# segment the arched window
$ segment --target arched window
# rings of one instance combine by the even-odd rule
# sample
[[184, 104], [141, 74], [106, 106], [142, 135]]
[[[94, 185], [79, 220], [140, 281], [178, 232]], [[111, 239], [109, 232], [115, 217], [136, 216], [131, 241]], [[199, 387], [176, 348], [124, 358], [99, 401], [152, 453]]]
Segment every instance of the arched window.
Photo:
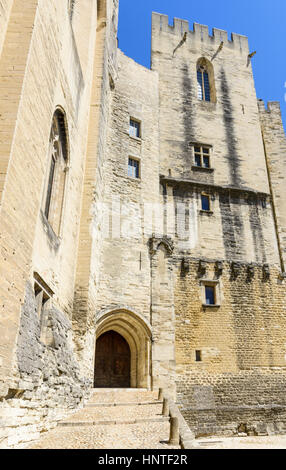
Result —
[[49, 170], [47, 179], [43, 211], [46, 218], [49, 222], [56, 234], [59, 234], [61, 222], [64, 198], [66, 174], [68, 159], [68, 147], [65, 116], [59, 108], [54, 114], [52, 122], [49, 145]]
[[216, 102], [216, 97], [214, 79], [214, 73], [212, 64], [205, 58], [201, 58], [197, 64], [197, 79], [198, 95], [198, 99], [202, 101], [212, 102]]

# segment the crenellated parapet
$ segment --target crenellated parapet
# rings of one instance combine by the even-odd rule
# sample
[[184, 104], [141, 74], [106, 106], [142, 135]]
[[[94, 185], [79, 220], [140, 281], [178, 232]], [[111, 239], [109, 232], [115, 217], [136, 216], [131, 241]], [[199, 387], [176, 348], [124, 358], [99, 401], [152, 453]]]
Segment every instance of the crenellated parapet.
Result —
[[189, 21], [177, 18], [173, 18], [173, 25], [169, 25], [169, 17], [166, 15], [153, 12], [152, 15], [152, 34], [169, 33], [178, 36], [182, 36], [187, 32], [187, 41], [202, 42], [213, 46], [216, 45], [220, 45], [223, 41], [224, 46], [246, 52], [249, 52], [249, 48], [248, 37], [234, 33], [231, 33], [231, 40], [228, 39], [228, 33], [227, 31], [215, 28], [212, 29], [212, 35], [209, 34], [209, 26], [196, 23], [193, 24], [193, 29], [190, 29]]

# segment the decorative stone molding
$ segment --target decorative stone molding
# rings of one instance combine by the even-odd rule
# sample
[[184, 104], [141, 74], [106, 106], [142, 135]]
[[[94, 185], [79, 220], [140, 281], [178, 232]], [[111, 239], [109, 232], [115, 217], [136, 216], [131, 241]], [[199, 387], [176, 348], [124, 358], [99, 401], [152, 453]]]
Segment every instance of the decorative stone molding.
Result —
[[254, 278], [255, 272], [255, 267], [252, 263], [247, 266], [247, 274], [248, 280], [250, 280]]
[[159, 237], [157, 237], [153, 234], [151, 238], [149, 240], [149, 248], [151, 256], [155, 256], [154, 255], [157, 251], [160, 245], [163, 244], [166, 249], [167, 253], [171, 256], [174, 250], [174, 244], [173, 240], [169, 237], [165, 236]]
[[185, 273], [189, 272], [190, 267], [189, 260], [185, 258], [183, 258], [181, 264], [181, 270], [183, 274], [187, 274]]
[[223, 271], [223, 262], [221, 261], [217, 261], [215, 264], [215, 269], [217, 276], [221, 276]]
[[201, 277], [205, 275], [207, 270], [207, 262], [203, 260], [200, 260], [199, 262], [199, 266], [198, 268], [199, 274]]
[[231, 272], [233, 277], [237, 277], [239, 275], [241, 268], [241, 264], [237, 262], [232, 262], [231, 265]]
[[262, 269], [263, 273], [263, 279], [265, 279], [265, 280], [270, 278], [270, 269], [269, 264], [264, 264]]

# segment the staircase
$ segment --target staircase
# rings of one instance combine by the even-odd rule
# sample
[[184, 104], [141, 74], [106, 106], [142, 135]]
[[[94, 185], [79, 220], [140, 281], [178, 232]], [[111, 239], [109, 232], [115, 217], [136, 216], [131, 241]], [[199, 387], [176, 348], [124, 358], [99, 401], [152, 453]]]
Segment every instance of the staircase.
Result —
[[59, 422], [56, 428], [46, 433], [29, 447], [33, 449], [178, 449], [180, 446], [172, 446], [168, 444], [170, 429], [169, 417], [162, 416], [162, 402], [158, 401], [158, 392], [149, 391], [145, 389], [94, 389], [88, 403], [81, 409], [66, 419]]

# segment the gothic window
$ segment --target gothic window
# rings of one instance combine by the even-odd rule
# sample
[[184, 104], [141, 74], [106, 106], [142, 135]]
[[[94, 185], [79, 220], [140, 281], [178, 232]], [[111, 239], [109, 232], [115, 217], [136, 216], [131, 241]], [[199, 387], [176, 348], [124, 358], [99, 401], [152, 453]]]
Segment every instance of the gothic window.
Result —
[[207, 71], [205, 67], [201, 66], [200, 66], [197, 71], [198, 94], [198, 99], [205, 101], [210, 101], [210, 91], [209, 76]]
[[201, 58], [197, 64], [197, 80], [198, 98], [200, 101], [211, 102], [216, 102], [216, 96], [214, 78], [214, 72], [212, 64], [205, 58]]
[[49, 145], [49, 164], [46, 186], [45, 196], [43, 208], [44, 215], [52, 227], [55, 233], [59, 235], [62, 216], [66, 178], [67, 165], [68, 161], [67, 148], [67, 139], [65, 117], [62, 111], [58, 109], [53, 116]]

